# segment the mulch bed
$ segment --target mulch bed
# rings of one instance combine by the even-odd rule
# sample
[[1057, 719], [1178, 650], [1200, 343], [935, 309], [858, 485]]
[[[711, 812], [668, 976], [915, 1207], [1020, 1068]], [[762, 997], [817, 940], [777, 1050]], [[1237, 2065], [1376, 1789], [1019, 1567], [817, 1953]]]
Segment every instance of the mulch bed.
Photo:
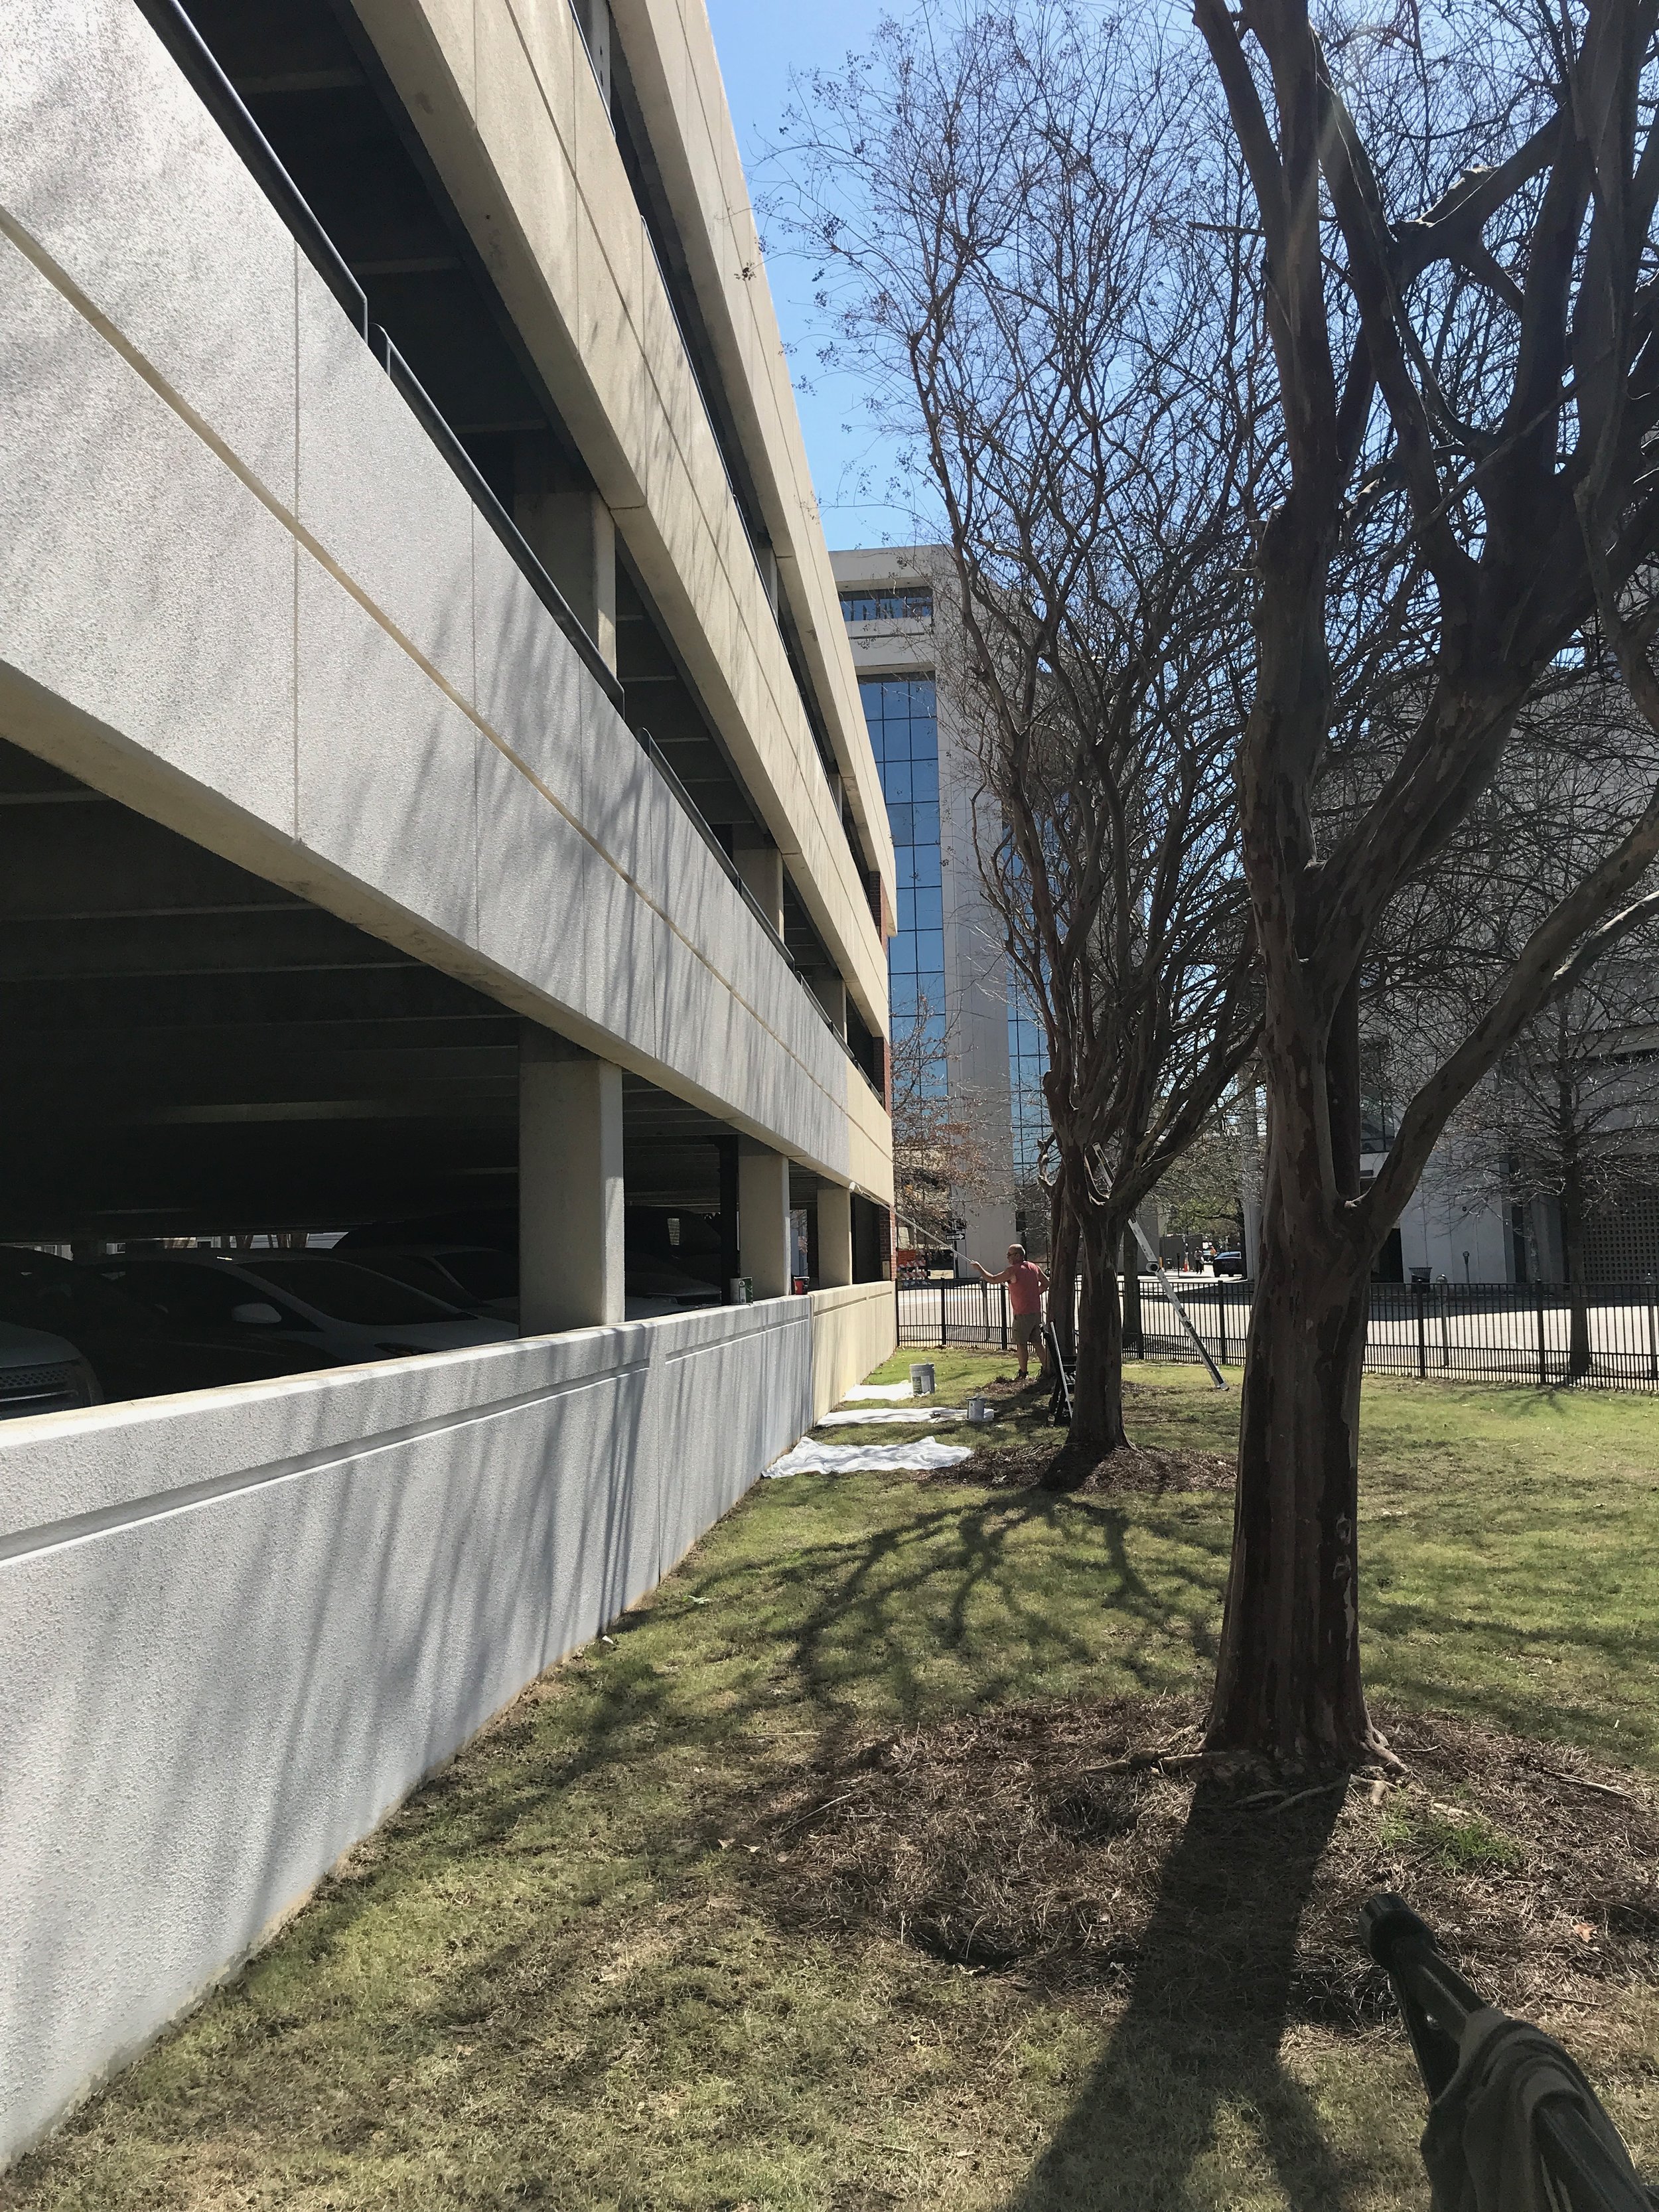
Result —
[[1124, 1698], [997, 1709], [870, 1745], [839, 1771], [802, 1785], [754, 1831], [771, 1847], [754, 1863], [780, 1914], [823, 1933], [878, 1925], [934, 1957], [1073, 1997], [1121, 1997], [1153, 2014], [1194, 2021], [1263, 2014], [1354, 2028], [1392, 2013], [1387, 1981], [1359, 1951], [1354, 1930], [1360, 1901], [1375, 1890], [1399, 1890], [1436, 1929], [1449, 1955], [1490, 1999], [1521, 2014], [1605, 2007], [1622, 1985], [1659, 1978], [1659, 1798], [1645, 1779], [1600, 1765], [1573, 1748], [1517, 1738], [1448, 1717], [1378, 1713], [1405, 1772], [1364, 1774], [1322, 1789], [1221, 1784], [1197, 1753], [1200, 1711], [1188, 1701]]
[[1232, 1489], [1237, 1471], [1232, 1458], [1198, 1449], [1137, 1446], [1132, 1443], [1089, 1466], [1078, 1465], [1066, 1445], [1018, 1443], [981, 1449], [970, 1462], [927, 1476], [928, 1482], [980, 1481], [993, 1488], [1014, 1490], [1050, 1487], [1074, 1495], [1099, 1495], [1126, 1492], [1162, 1494], [1171, 1492]]

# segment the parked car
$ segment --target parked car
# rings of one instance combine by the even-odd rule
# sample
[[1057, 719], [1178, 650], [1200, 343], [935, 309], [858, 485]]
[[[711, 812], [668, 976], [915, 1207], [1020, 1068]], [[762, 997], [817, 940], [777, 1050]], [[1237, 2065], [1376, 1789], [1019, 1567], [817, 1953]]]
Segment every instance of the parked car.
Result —
[[293, 1347], [308, 1355], [302, 1364], [317, 1368], [514, 1340], [518, 1333], [511, 1323], [464, 1313], [414, 1287], [326, 1252], [277, 1252], [249, 1255], [235, 1261], [204, 1255], [143, 1255], [88, 1263], [100, 1277], [157, 1310], [174, 1328], [210, 1323], [245, 1332], [249, 1340]]
[[1213, 1257], [1213, 1270], [1216, 1277], [1232, 1276], [1243, 1278], [1246, 1273], [1246, 1264], [1243, 1254], [1237, 1250], [1218, 1251]]
[[625, 1270], [625, 1311], [628, 1320], [652, 1318], [721, 1303], [719, 1285], [669, 1261], [655, 1256], [628, 1260]]
[[510, 1252], [484, 1246], [441, 1242], [379, 1246], [354, 1243], [338, 1255], [422, 1291], [460, 1311], [512, 1322], [519, 1317], [519, 1271], [516, 1257]]
[[74, 1345], [54, 1334], [0, 1321], [0, 1420], [82, 1407], [98, 1402], [100, 1394], [90, 1366]]
[[173, 1325], [155, 1309], [88, 1270], [52, 1254], [22, 1247], [0, 1246], [0, 1321], [65, 1339], [91, 1365], [101, 1399], [119, 1400], [252, 1381], [295, 1371], [310, 1364], [290, 1346], [261, 1342], [254, 1331], [196, 1319]]

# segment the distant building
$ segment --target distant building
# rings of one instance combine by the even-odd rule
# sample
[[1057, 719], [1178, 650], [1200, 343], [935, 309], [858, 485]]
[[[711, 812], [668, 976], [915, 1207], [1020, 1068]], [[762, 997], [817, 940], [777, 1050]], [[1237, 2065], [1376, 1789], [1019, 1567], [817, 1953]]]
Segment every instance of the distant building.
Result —
[[935, 600], [949, 585], [948, 552], [939, 546], [839, 550], [830, 555], [876, 759], [887, 799], [896, 862], [898, 932], [889, 945], [890, 1013], [895, 1040], [904, 1038], [924, 1006], [927, 1035], [937, 1046], [940, 1082], [979, 1128], [994, 1165], [994, 1194], [961, 1196], [961, 1253], [993, 1262], [1016, 1234], [1036, 1252], [1048, 1248], [1048, 1204], [1038, 1178], [1038, 1154], [1049, 1123], [1041, 1080], [1047, 1062], [1040, 1025], [1024, 1005], [1007, 957], [1002, 926], [984, 890], [973, 837], [980, 769], [939, 681]]

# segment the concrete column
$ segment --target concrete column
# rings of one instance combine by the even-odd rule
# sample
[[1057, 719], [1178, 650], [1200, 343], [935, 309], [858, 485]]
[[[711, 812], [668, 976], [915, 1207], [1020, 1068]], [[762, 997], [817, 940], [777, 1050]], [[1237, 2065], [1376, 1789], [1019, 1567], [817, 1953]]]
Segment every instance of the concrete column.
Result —
[[611, 109], [612, 98], [611, 41], [612, 27], [609, 0], [577, 0], [576, 15], [607, 111]]
[[617, 665], [616, 567], [615, 522], [610, 510], [598, 493], [586, 489], [554, 489], [520, 493], [514, 502], [514, 519], [524, 537], [612, 671]]
[[586, 1054], [538, 1024], [521, 1024], [520, 1064], [520, 1332], [526, 1335], [620, 1322], [624, 1319], [623, 1091], [620, 1068]]
[[767, 1148], [746, 1143], [740, 1149], [738, 1161], [739, 1272], [750, 1278], [757, 1300], [789, 1295], [791, 1258], [789, 1170], [787, 1158]]
[[780, 936], [783, 930], [783, 869], [781, 854], [764, 832], [739, 826], [733, 834], [733, 861], [740, 878]]
[[837, 1034], [844, 1040], [848, 1035], [848, 995], [845, 981], [838, 975], [825, 977], [815, 977], [811, 987], [828, 1014]]
[[825, 1288], [850, 1285], [853, 1281], [852, 1193], [848, 1188], [824, 1182], [818, 1186], [817, 1203], [818, 1281]]

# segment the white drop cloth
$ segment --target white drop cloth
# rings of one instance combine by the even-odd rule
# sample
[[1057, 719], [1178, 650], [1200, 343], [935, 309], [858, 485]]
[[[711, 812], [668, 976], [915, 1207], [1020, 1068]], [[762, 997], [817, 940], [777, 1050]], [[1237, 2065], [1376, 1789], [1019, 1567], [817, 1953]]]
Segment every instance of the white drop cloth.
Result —
[[824, 1445], [806, 1438], [763, 1471], [767, 1479], [782, 1479], [803, 1472], [846, 1473], [870, 1471], [930, 1470], [952, 1466], [972, 1455], [969, 1447], [945, 1444], [932, 1436], [894, 1445]]
[[912, 1387], [908, 1381], [878, 1385], [861, 1384], [852, 1386], [846, 1394], [847, 1401], [902, 1400], [913, 1396]]
[[820, 1425], [915, 1423], [963, 1420], [967, 1418], [965, 1408], [930, 1403], [923, 1407], [864, 1407], [842, 1410], [827, 1414]]

